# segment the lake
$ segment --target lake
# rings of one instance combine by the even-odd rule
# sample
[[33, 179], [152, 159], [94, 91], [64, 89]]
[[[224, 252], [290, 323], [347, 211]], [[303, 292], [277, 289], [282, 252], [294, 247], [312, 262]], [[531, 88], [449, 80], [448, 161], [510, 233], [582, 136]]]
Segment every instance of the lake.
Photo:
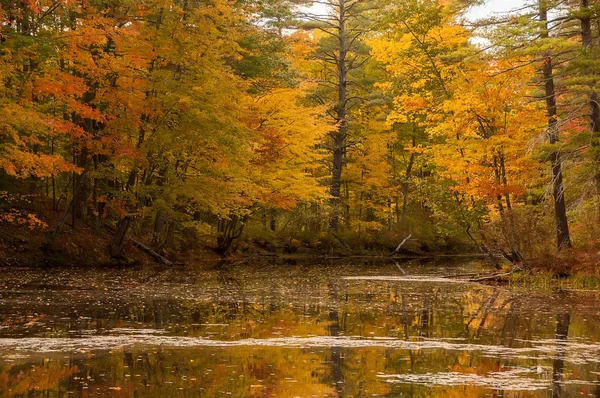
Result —
[[589, 397], [600, 397], [600, 291], [528, 290], [466, 282], [441, 277], [448, 274], [488, 270], [477, 260], [354, 261], [338, 260], [250, 261], [237, 265], [205, 264], [200, 267], [96, 269], [3, 269], [0, 281], [0, 395], [4, 397], [203, 397]]

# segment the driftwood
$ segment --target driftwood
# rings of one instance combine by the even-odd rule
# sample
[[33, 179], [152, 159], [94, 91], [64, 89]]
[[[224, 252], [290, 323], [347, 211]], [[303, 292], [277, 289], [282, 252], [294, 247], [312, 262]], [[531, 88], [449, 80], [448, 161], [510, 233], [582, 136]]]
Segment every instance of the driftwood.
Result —
[[412, 236], [412, 234], [409, 234], [397, 247], [390, 255], [391, 256], [399, 252], [400, 250]]

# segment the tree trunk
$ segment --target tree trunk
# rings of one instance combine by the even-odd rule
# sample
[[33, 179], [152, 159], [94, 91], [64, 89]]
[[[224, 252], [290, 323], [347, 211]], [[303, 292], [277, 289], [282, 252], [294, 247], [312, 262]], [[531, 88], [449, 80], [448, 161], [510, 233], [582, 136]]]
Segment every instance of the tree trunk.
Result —
[[158, 210], [155, 216], [155, 220], [153, 230], [153, 234], [151, 246], [156, 249], [158, 249], [161, 243], [161, 236], [163, 228], [164, 222], [164, 213], [162, 210]]
[[216, 251], [221, 254], [225, 253], [229, 250], [235, 239], [239, 238], [241, 235], [245, 226], [246, 220], [247, 222], [247, 217], [245, 217], [240, 220], [238, 216], [232, 216], [228, 219], [219, 219], [217, 227], [218, 230], [217, 245]]
[[84, 223], [87, 222], [89, 211], [88, 201], [90, 192], [89, 171], [90, 163], [88, 157], [88, 150], [84, 145], [80, 150], [78, 157], [78, 166], [83, 169], [83, 172], [75, 178], [75, 186], [77, 187], [77, 191], [74, 195], [73, 209], [76, 217], [80, 218]]
[[164, 240], [158, 249], [162, 251], [165, 247], [173, 247], [174, 243], [174, 238], [176, 226], [176, 222], [172, 220], [171, 220], [168, 225], [166, 235]]
[[275, 209], [271, 209], [270, 212], [270, 229], [273, 233], [274, 232], [277, 230], [277, 216], [276, 211]]
[[387, 226], [388, 232], [392, 232], [393, 228], [393, 223], [392, 212], [393, 214], [392, 208], [392, 204], [391, 199], [388, 198], [387, 204], [388, 210], [388, 215]]
[[[415, 159], [415, 154], [411, 153], [405, 176], [405, 180], [403, 184], [403, 201], [402, 212], [401, 227], [404, 233], [408, 231], [407, 215], [408, 205], [409, 186], [409, 182], [411, 174]], [[414, 145], [414, 139], [413, 141], [413, 147]]]
[[506, 212], [502, 208], [502, 195], [497, 196], [500, 205], [501, 211], [500, 213], [502, 222], [502, 227], [511, 252], [511, 257], [513, 262], [525, 263], [525, 260], [521, 252], [521, 242], [520, 235], [518, 232], [509, 192], [507, 180], [505, 158], [504, 153], [500, 150], [498, 150], [498, 154], [494, 156], [494, 164], [496, 167], [498, 179], [505, 191], [504, 198], [506, 205]]
[[[571, 248], [571, 243], [566, 208], [563, 182], [562, 171], [562, 162], [559, 149], [556, 149], [551, 156], [552, 168], [552, 185], [557, 243], [558, 249]], [[559, 141], [559, 132], [555, 90], [552, 59], [550, 54], [546, 52], [543, 67], [543, 72], [547, 113], [549, 118], [548, 123], [548, 135], [550, 143], [555, 146]], [[539, 5], [539, 14], [540, 20], [543, 24], [541, 38], [548, 38], [547, 10], [544, 0], [540, 0]]]
[[344, 185], [345, 189], [344, 188], [345, 206], [345, 212], [344, 216], [345, 220], [345, 224], [349, 229], [350, 227], [350, 220], [351, 222], [350, 213], [351, 208], [350, 205], [350, 190], [349, 185], [347, 180]]
[[345, 22], [347, 18], [345, 0], [339, 0], [339, 4], [338, 28], [339, 50], [337, 62], [337, 79], [338, 99], [336, 107], [336, 111], [339, 127], [333, 138], [333, 165], [331, 187], [330, 191], [331, 197], [332, 215], [330, 225], [331, 229], [337, 232], [339, 223], [340, 202], [343, 160], [345, 150], [347, 134], [347, 122], [346, 118], [347, 114], [347, 62], [346, 58], [348, 50], [346, 40]]
[[120, 221], [118, 225], [114, 236], [109, 248], [111, 258], [117, 258], [121, 257], [126, 241], [127, 241], [126, 236], [132, 221], [132, 218], [129, 216], [124, 216]]

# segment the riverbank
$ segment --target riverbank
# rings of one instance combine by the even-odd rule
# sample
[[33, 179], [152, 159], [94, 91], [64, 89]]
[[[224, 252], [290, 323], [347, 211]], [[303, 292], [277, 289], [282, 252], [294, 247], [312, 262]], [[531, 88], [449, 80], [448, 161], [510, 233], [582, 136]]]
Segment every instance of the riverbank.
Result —
[[[128, 267], [152, 267], [157, 265], [156, 259], [136, 246], [131, 240], [126, 243], [124, 251], [125, 255], [118, 259], [111, 258], [108, 249], [114, 233], [107, 229], [95, 229], [79, 220], [74, 225], [64, 225], [58, 234], [54, 234], [52, 227], [59, 222], [60, 214], [44, 210], [42, 219], [49, 227], [31, 229], [25, 225], [2, 223], [0, 230], [0, 267], [75, 267], [90, 268], [111, 266]], [[254, 261], [270, 261], [276, 259], [283, 264], [287, 262], [346, 260], [352, 262], [389, 262], [393, 264], [400, 264], [411, 259], [435, 259], [452, 262], [462, 258], [480, 258], [482, 263], [486, 261], [484, 256], [477, 253], [428, 253], [409, 247], [393, 256], [382, 247], [377, 251], [336, 247], [325, 244], [309, 247], [295, 241], [279, 247], [271, 242], [254, 242], [245, 239], [237, 248], [226, 256], [218, 255], [208, 243], [160, 252], [175, 265], [200, 267], [204, 264], [222, 263], [237, 266]], [[549, 254], [542, 259], [529, 260], [523, 271], [482, 282], [495, 283], [525, 288], [534, 287], [589, 289], [600, 289], [600, 255], [594, 251], [569, 249], [556, 254]], [[514, 267], [506, 260], [500, 273], [505, 273]], [[145, 245], [150, 246], [150, 237], [134, 237]]]
[[[136, 227], [132, 227], [123, 250], [123, 255], [115, 259], [110, 256], [109, 248], [114, 238], [114, 227], [95, 228], [89, 224], [77, 219], [74, 226], [71, 219], [62, 225], [58, 233], [54, 232], [56, 226], [62, 223], [62, 213], [53, 211], [48, 203], [41, 203], [39, 208], [33, 209], [43, 225], [37, 225], [33, 228], [26, 224], [8, 223], [0, 223], [0, 266], [51, 267], [81, 267], [151, 265], [156, 263], [156, 256], [140, 247], [152, 248], [152, 237], [147, 234], [139, 236], [135, 234]], [[388, 257], [397, 245], [362, 248], [356, 246], [352, 248], [338, 239], [330, 236], [305, 242], [294, 239], [284, 239], [252, 236], [248, 237], [243, 235], [224, 256], [215, 251], [216, 237], [212, 236], [181, 238], [176, 243], [166, 247], [158, 253], [172, 264], [192, 265], [208, 261], [229, 261], [233, 263], [256, 257], [309, 258]], [[445, 253], [424, 251], [415, 239], [406, 243], [398, 253], [398, 257], [427, 258], [442, 256], [472, 256], [472, 254]]]

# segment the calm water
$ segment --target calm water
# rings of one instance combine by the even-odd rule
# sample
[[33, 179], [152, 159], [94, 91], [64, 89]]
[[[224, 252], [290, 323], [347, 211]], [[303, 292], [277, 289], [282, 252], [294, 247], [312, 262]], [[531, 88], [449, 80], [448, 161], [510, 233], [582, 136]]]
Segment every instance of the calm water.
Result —
[[402, 397], [571, 397], [600, 396], [600, 292], [581, 291], [527, 292], [470, 283], [456, 283], [440, 278], [440, 274], [480, 269], [480, 265], [418, 262], [349, 265], [339, 261], [326, 264], [249, 264], [198, 271], [189, 268], [97, 270], [4, 270], [0, 279], [0, 396], [57, 397], [117, 396], [122, 397], [366, 397], [379, 396]]

